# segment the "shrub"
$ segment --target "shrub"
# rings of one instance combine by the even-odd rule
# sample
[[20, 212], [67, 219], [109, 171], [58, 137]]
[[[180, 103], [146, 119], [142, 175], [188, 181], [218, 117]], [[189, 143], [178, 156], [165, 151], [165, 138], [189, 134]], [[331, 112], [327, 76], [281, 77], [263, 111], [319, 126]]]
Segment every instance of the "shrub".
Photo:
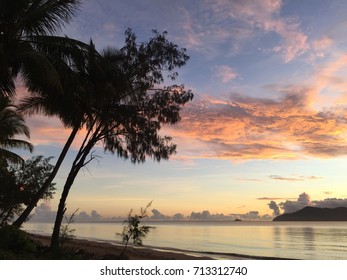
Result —
[[0, 259], [20, 259], [33, 258], [37, 251], [37, 247], [35, 243], [30, 239], [27, 233], [15, 227], [8, 225], [0, 227]]
[[141, 214], [139, 215], [135, 214], [134, 216], [133, 211], [134, 210], [131, 210], [126, 221], [125, 220], [126, 224], [123, 228], [122, 233], [117, 235], [120, 235], [122, 239], [122, 242], [124, 245], [123, 249], [120, 255], [122, 257], [124, 257], [127, 247], [130, 242], [135, 246], [142, 246], [143, 242], [143, 240], [147, 235], [152, 227], [144, 225], [140, 225], [143, 218], [147, 217], [147, 209], [151, 206], [152, 202], [152, 200], [145, 208], [141, 208]]

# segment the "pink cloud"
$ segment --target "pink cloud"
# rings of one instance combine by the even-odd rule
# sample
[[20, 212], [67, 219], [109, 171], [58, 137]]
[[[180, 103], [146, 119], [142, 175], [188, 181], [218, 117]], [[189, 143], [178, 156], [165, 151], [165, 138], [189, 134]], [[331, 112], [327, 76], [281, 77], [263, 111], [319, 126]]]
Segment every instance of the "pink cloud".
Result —
[[[39, 145], [46, 145], [63, 146], [66, 142], [70, 134], [72, 129], [68, 128], [65, 128], [57, 117], [46, 117], [38, 115], [33, 116], [25, 118], [27, 124], [30, 129], [30, 137], [29, 142], [31, 142], [34, 146]], [[85, 130], [83, 128], [77, 135], [72, 145], [73, 148], [79, 148], [85, 134]]]
[[215, 5], [219, 6], [217, 10], [221, 12], [226, 11], [232, 17], [239, 20], [245, 24], [246, 24], [256, 32], [262, 31], [267, 33], [272, 32], [276, 33], [283, 39], [280, 45], [273, 47], [276, 52], [281, 52], [285, 62], [289, 62], [298, 56], [306, 52], [309, 48], [308, 37], [300, 29], [300, 25], [298, 21], [292, 18], [284, 18], [279, 15], [283, 4], [281, 0], [267, 0], [245, 1], [232, 1], [220, 0]]
[[215, 72], [216, 70], [215, 76], [223, 82], [223, 83], [227, 83], [235, 79], [238, 75], [236, 71], [232, 68], [226, 65], [215, 66]]
[[283, 56], [285, 62], [289, 62], [298, 56], [306, 52], [309, 48], [308, 37], [300, 29], [300, 25], [295, 19], [281, 18], [279, 14], [282, 5], [282, 1], [244, 1], [243, 4], [243, 9], [239, 12], [238, 16], [245, 17], [243, 20], [255, 28], [258, 28], [266, 32], [276, 32], [282, 39], [281, 44], [273, 48], [275, 52], [282, 52]]
[[322, 58], [326, 56], [326, 52], [333, 44], [333, 40], [330, 38], [326, 36], [323, 36], [323, 37], [316, 40], [312, 42], [312, 48], [314, 52], [314, 56]]

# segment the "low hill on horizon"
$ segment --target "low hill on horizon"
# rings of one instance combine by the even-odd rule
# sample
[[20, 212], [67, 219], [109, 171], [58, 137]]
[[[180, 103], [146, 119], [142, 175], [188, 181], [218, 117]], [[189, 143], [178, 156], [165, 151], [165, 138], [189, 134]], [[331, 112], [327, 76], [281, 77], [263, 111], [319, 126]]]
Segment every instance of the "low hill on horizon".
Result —
[[278, 216], [273, 219], [273, 221], [347, 221], [347, 207], [327, 208], [321, 208], [308, 206], [300, 210], [292, 213], [286, 213]]

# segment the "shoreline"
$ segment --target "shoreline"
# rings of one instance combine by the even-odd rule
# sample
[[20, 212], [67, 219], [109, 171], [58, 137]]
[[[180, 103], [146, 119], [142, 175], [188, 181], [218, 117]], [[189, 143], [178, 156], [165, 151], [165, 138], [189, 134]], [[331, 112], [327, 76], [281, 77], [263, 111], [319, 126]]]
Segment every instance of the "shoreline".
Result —
[[[131, 260], [212, 260], [213, 258], [195, 255], [196, 254], [186, 254], [177, 250], [174, 251], [157, 248], [148, 247], [144, 246], [140, 247], [136, 247], [128, 245], [125, 255]], [[104, 241], [90, 240], [84, 239], [74, 238], [69, 240], [65, 244], [66, 248], [72, 249], [77, 251], [82, 249], [83, 251], [93, 255], [97, 259], [115, 259], [121, 252], [123, 248], [123, 245], [118, 245], [110, 242]], [[50, 236], [28, 233], [30, 238], [34, 241], [45, 246], [49, 246], [51, 237]]]
[[[178, 249], [170, 248], [164, 248], [144, 246], [140, 247], [128, 246], [126, 252], [126, 256], [131, 260], [281, 260], [281, 258], [258, 256], [254, 256], [230, 253], [204, 252], [198, 252]], [[119, 255], [124, 246], [105, 241], [81, 239], [77, 238], [74, 238], [66, 242], [66, 247], [77, 251], [81, 250], [89, 254], [93, 255], [95, 259], [114, 259]], [[49, 246], [50, 242], [50, 236], [28, 233], [29, 236], [32, 240], [45, 246]]]

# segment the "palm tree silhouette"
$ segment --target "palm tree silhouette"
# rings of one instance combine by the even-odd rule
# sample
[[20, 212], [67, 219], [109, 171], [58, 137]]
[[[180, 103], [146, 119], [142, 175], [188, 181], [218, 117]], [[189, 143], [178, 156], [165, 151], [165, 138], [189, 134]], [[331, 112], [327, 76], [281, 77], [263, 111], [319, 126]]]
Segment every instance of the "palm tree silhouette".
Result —
[[66, 155], [78, 132], [88, 120], [91, 109], [91, 98], [89, 95], [88, 85], [90, 84], [89, 77], [86, 73], [89, 61], [100, 56], [95, 49], [91, 41], [90, 46], [85, 45], [83, 50], [76, 49], [75, 53], [82, 52], [84, 53], [80, 56], [86, 59], [80, 59], [67, 63], [62, 60], [56, 60], [54, 64], [55, 68], [61, 80], [62, 91], [50, 92], [33, 92], [30, 97], [23, 98], [19, 105], [20, 111], [29, 115], [36, 114], [40, 114], [48, 116], [55, 116], [59, 118], [65, 127], [71, 129], [70, 134], [64, 146], [50, 175], [37, 193], [33, 196], [31, 201], [13, 224], [15, 226], [20, 227], [30, 214], [54, 179]]
[[[48, 115], [55, 115], [59, 106], [60, 117], [67, 126], [74, 127], [51, 175], [22, 214], [13, 224], [18, 227], [24, 222], [54, 178], [78, 130], [77, 126], [71, 123], [77, 122], [75, 117], [70, 118], [72, 114], [67, 114], [69, 110], [77, 115], [75, 110], [71, 110], [71, 106], [68, 106], [69, 102], [63, 102], [69, 100], [66, 84], [70, 82], [70, 88], [74, 83], [68, 77], [71, 72], [69, 65], [82, 65], [88, 54], [88, 45], [73, 39], [56, 35], [73, 16], [80, 6], [80, 0], [0, 0], [0, 96], [15, 96], [15, 79], [19, 76], [35, 101], [37, 105], [36, 109], [41, 111]], [[45, 107], [40, 105], [45, 99]]]
[[23, 118], [20, 114], [15, 111], [15, 106], [10, 102], [9, 98], [3, 97], [0, 100], [0, 161], [6, 160], [13, 163], [18, 164], [23, 163], [23, 159], [15, 153], [8, 150], [13, 148], [20, 149], [26, 149], [32, 152], [33, 148], [32, 144], [24, 140], [16, 139], [12, 138], [19, 134], [23, 134], [28, 137], [30, 136], [28, 127], [26, 126]]
[[72, 17], [80, 6], [80, 0], [0, 0], [0, 95], [5, 96], [13, 96], [15, 93], [15, 79], [19, 74], [29, 91], [61, 91], [60, 78], [48, 56], [58, 59], [72, 59], [76, 48], [83, 48], [83, 44], [75, 40], [70, 39], [66, 37], [54, 36]]

